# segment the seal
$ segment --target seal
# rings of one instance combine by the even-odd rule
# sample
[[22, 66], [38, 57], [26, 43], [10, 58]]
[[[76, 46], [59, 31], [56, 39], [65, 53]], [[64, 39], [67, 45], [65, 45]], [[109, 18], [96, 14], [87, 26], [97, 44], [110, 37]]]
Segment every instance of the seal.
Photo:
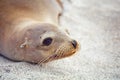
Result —
[[62, 11], [61, 5], [59, 0], [1, 0], [0, 3], [0, 54], [7, 58], [11, 60], [17, 61], [21, 61], [35, 63], [40, 63], [38, 64], [44, 63], [55, 60], [70, 56], [74, 54], [78, 49], [78, 45], [77, 41], [74, 40], [69, 37], [70, 36], [66, 34], [65, 31], [61, 30], [59, 26], [58, 19]]

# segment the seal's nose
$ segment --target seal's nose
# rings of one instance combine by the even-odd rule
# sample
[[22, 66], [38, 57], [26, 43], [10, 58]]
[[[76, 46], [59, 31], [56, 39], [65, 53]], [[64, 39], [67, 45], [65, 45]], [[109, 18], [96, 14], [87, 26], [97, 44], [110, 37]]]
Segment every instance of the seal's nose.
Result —
[[72, 43], [73, 47], [76, 48], [77, 48], [77, 41], [73, 40]]

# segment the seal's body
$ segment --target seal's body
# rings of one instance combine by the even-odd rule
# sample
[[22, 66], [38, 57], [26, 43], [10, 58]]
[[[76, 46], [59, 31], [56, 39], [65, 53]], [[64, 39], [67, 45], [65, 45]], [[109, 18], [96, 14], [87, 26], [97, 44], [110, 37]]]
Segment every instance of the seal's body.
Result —
[[53, 0], [0, 0], [0, 54], [12, 60], [19, 61], [23, 61], [35, 63], [43, 63], [61, 58], [69, 56], [76, 52], [77, 48], [78, 50], [78, 45], [76, 41], [68, 37], [64, 32], [59, 29], [58, 24], [58, 18], [61, 11], [62, 10], [59, 4], [59, 1]]

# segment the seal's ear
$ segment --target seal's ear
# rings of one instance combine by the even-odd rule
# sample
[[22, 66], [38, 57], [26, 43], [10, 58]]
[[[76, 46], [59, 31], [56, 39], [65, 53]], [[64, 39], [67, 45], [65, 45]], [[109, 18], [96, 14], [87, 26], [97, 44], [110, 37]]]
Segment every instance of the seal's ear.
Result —
[[19, 46], [21, 47], [19, 48], [27, 48], [29, 46], [30, 42], [29, 43], [28, 38], [25, 38], [25, 42]]

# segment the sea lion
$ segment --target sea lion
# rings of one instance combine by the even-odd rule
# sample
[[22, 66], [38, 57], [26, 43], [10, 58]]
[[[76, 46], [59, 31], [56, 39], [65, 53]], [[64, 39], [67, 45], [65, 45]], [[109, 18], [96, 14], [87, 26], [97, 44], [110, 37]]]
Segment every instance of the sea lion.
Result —
[[9, 59], [16, 61], [22, 61], [34, 63], [44, 63], [62, 58], [69, 56], [75, 53], [78, 49], [78, 43], [74, 40], [69, 37], [65, 32], [59, 29], [58, 19], [60, 12], [61, 14], [62, 9], [60, 6], [60, 1], [58, 0], [0, 0], [0, 54]]

